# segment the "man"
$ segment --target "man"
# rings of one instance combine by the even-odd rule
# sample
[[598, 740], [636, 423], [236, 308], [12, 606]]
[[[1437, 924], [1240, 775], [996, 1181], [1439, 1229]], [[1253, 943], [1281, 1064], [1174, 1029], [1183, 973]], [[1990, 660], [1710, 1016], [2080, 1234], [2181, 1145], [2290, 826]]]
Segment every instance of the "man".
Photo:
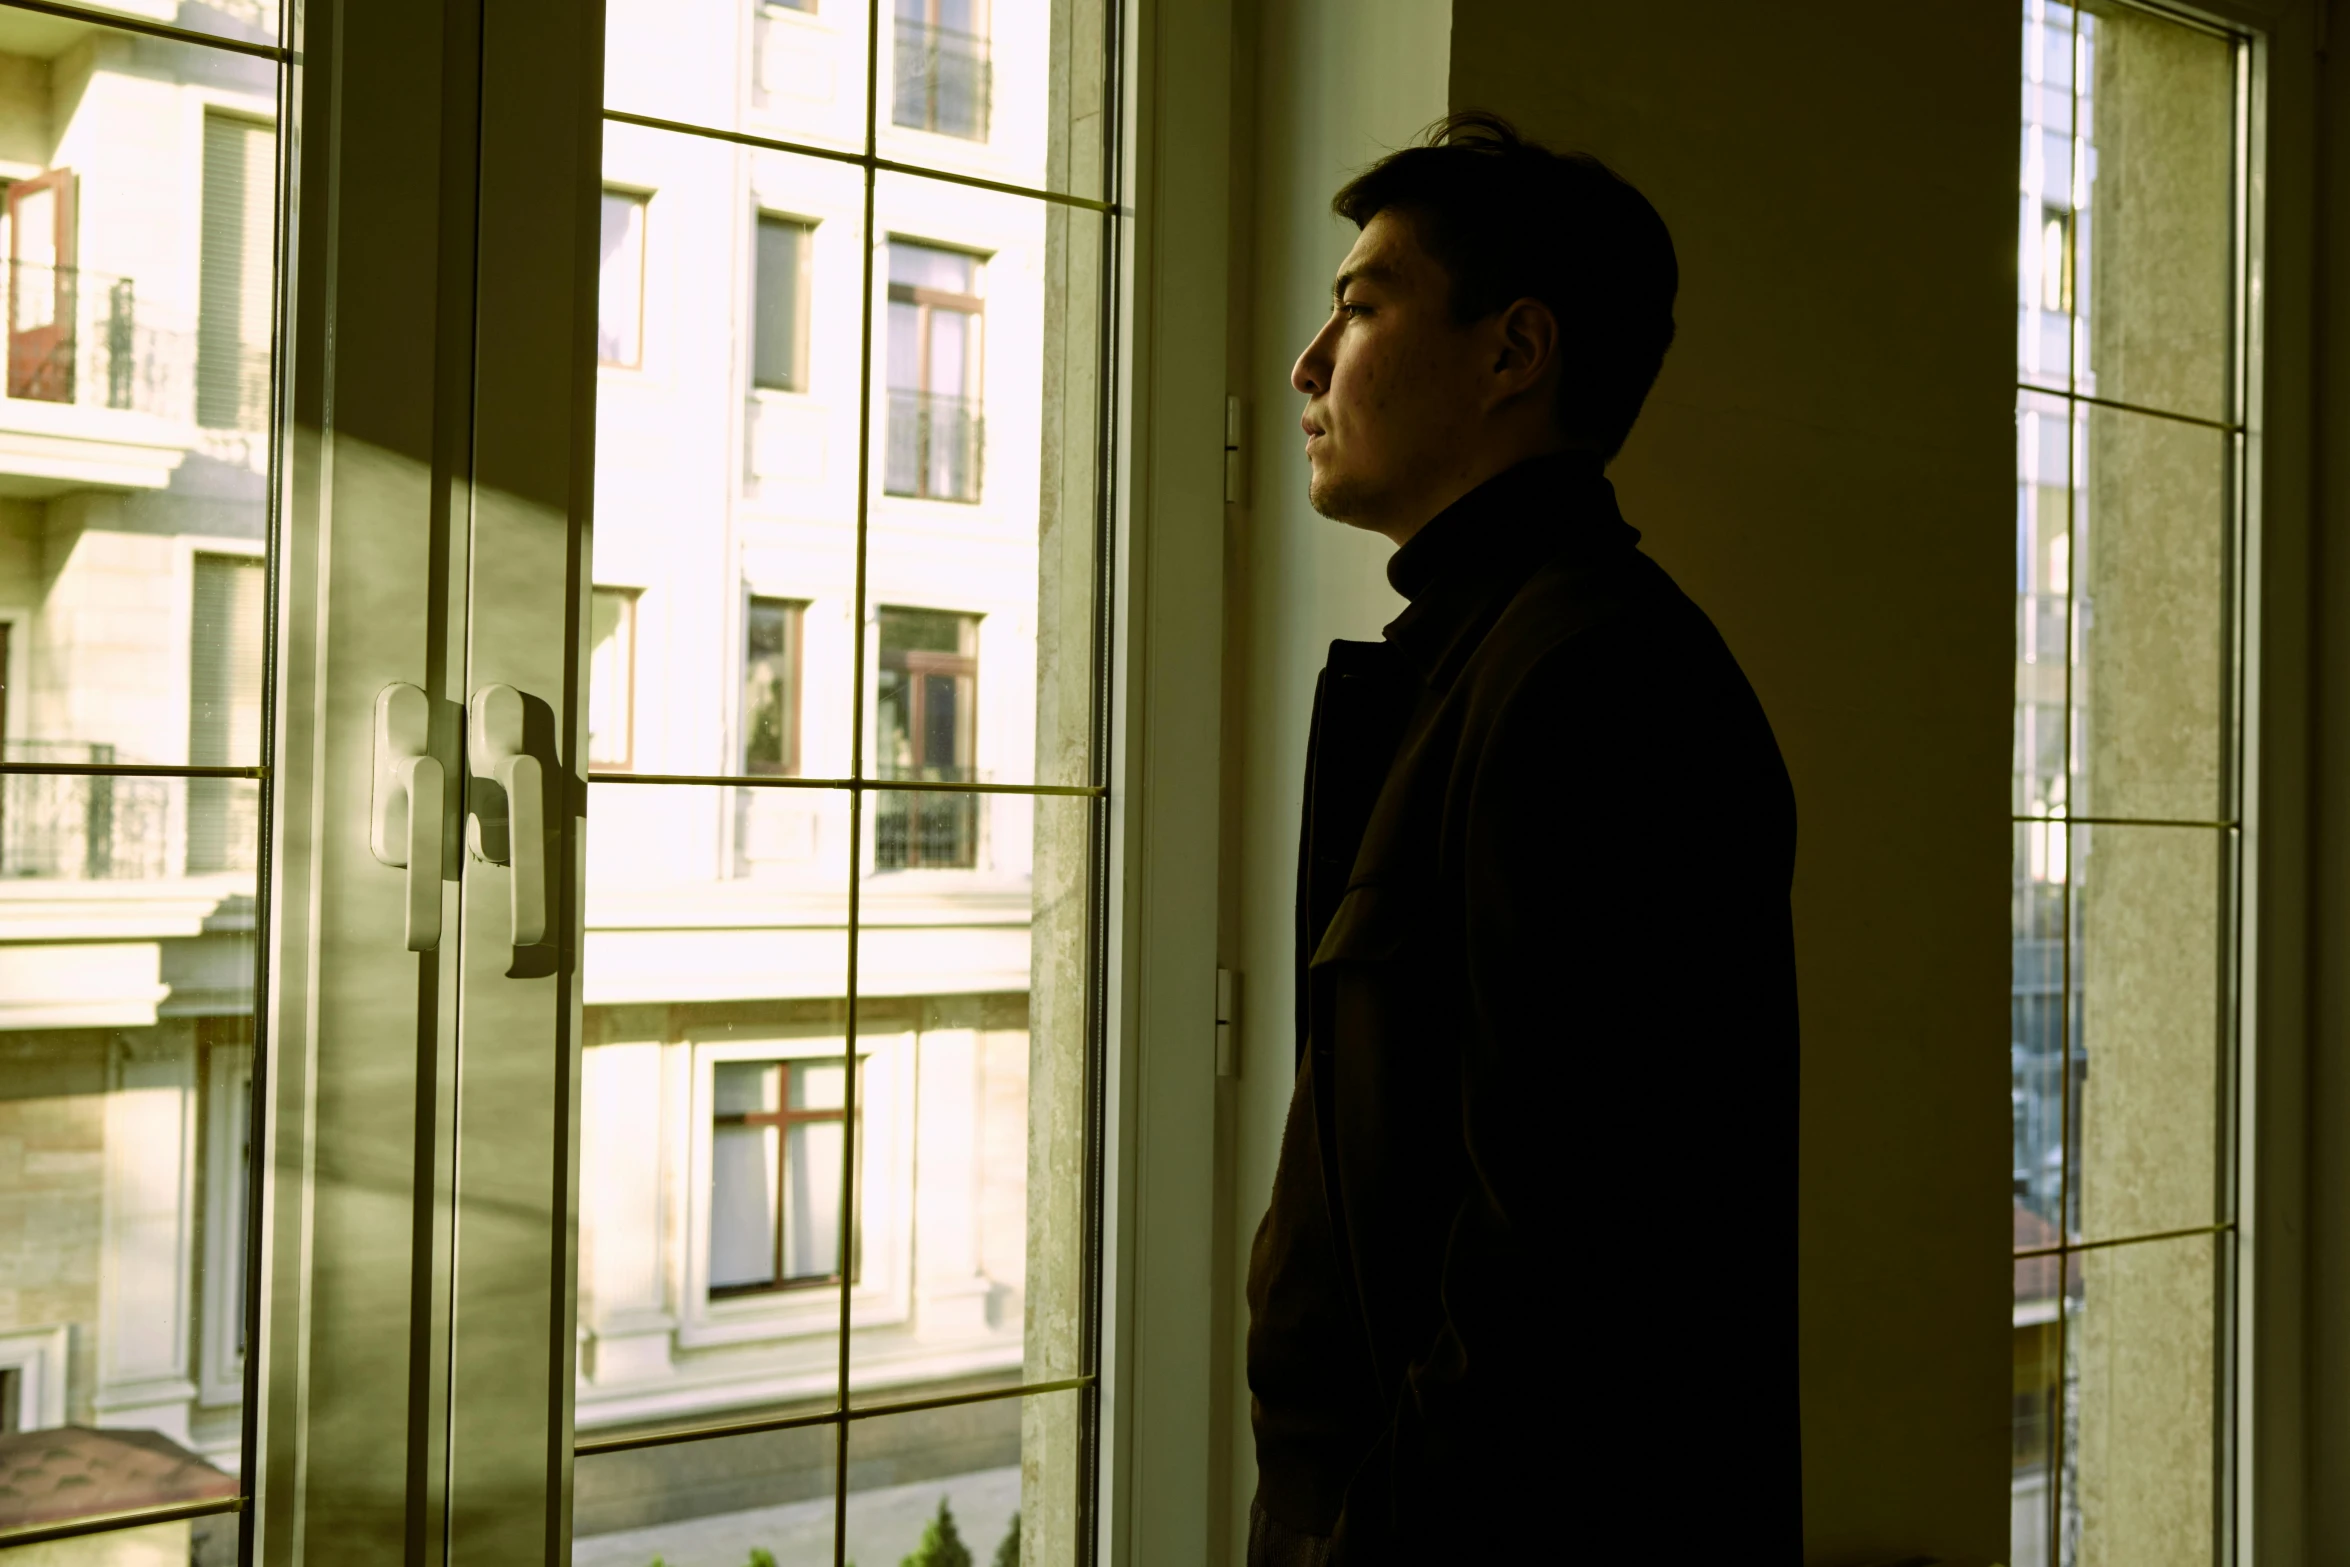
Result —
[[1273, 1194], [1251, 1257], [1248, 1365], [1260, 1476], [1251, 1522], [1251, 1567], [1331, 1563], [1795, 1563], [1801, 1558], [1795, 1311], [1797, 1031], [1789, 897], [1794, 847], [1793, 796], [1764, 712], [1711, 623], [1637, 547], [1602, 473], [1629, 433], [1672, 338], [1677, 266], [1666, 228], [1646, 199], [1592, 158], [1546, 151], [1490, 115], [1461, 114], [1361, 175], [1333, 203], [1362, 232], [1337, 277], [1332, 315], [1295, 366], [1316, 510], [1394, 541], [1389, 579], [1410, 604], [1376, 644], [1336, 642], [1317, 691], [1299, 869], [1299, 1067]]

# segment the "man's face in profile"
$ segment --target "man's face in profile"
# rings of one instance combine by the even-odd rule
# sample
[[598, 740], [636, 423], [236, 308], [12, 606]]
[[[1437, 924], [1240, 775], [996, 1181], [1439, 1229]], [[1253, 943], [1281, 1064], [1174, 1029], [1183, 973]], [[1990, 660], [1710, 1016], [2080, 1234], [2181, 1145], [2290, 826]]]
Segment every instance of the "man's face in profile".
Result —
[[1408, 218], [1382, 211], [1366, 224], [1335, 279], [1332, 315], [1296, 363], [1291, 384], [1308, 398], [1301, 422], [1310, 469], [1309, 501], [1324, 516], [1379, 531], [1416, 527], [1426, 515], [1412, 515], [1416, 503], [1476, 440], [1485, 389], [1477, 372], [1484, 346], [1480, 335], [1454, 322], [1449, 276], [1419, 245]]

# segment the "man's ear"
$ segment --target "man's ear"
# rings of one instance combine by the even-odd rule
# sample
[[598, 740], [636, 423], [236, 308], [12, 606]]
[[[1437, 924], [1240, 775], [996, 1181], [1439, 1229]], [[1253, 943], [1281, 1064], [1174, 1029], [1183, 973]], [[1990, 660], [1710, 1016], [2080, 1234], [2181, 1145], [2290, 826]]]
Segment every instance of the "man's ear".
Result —
[[1557, 318], [1548, 305], [1531, 297], [1514, 301], [1501, 312], [1496, 323], [1498, 340], [1492, 367], [1498, 396], [1505, 399], [1531, 389], [1542, 381], [1557, 359], [1559, 334]]

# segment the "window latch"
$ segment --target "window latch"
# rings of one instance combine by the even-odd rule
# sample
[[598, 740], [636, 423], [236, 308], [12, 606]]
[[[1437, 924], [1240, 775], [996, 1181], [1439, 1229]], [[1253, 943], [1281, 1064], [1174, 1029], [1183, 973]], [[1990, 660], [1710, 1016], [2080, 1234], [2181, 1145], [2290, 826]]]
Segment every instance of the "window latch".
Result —
[[476, 858], [508, 868], [512, 945], [518, 948], [540, 945], [547, 934], [543, 774], [539, 760], [525, 752], [525, 702], [521, 693], [509, 685], [493, 684], [474, 693], [468, 705], [468, 769], [475, 783], [468, 843]]
[[431, 705], [423, 690], [412, 684], [396, 681], [380, 690], [374, 708], [370, 849], [381, 864], [405, 870], [404, 935], [406, 950], [420, 952], [436, 949], [441, 933], [444, 776], [440, 762], [428, 754]]

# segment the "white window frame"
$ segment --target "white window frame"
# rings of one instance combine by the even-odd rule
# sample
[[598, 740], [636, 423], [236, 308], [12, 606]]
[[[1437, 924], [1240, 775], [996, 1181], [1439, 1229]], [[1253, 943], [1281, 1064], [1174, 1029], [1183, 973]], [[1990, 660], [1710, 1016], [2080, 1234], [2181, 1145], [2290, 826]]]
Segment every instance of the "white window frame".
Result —
[[0, 1369], [18, 1373], [16, 1430], [24, 1431], [51, 1429], [65, 1425], [71, 1330], [65, 1324], [0, 1332]]

